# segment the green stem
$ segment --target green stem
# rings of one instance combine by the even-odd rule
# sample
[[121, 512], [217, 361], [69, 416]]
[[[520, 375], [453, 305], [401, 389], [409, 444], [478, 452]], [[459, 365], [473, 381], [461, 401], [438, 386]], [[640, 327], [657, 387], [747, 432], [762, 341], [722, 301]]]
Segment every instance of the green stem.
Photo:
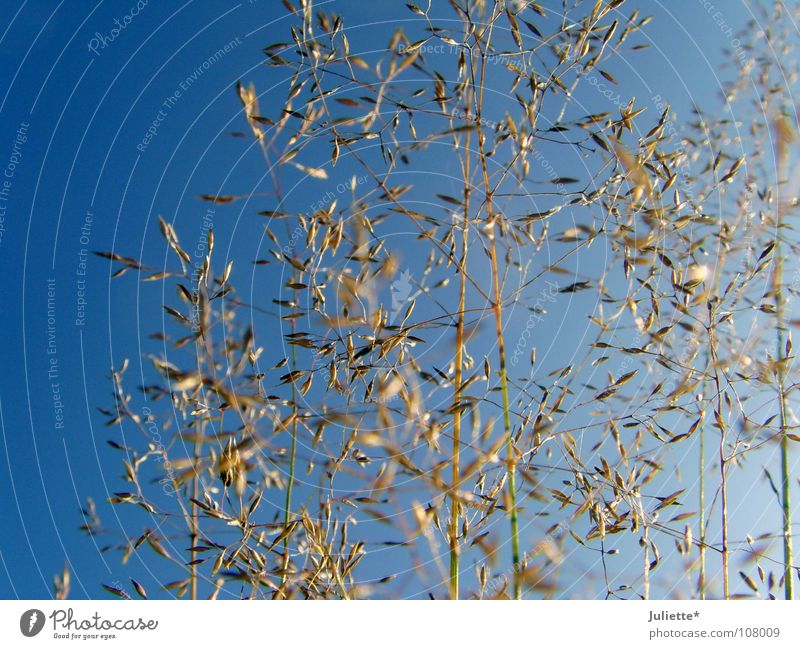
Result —
[[[511, 423], [502, 314], [502, 295], [500, 286], [496, 239], [497, 235], [496, 216], [493, 205], [493, 191], [490, 183], [485, 148], [485, 135], [482, 128], [478, 129], [478, 149], [485, 195], [487, 213], [490, 226], [488, 234], [491, 240], [490, 259], [493, 287], [493, 310], [495, 314], [496, 332], [498, 339], [499, 371], [503, 402], [504, 435], [506, 442], [506, 458], [508, 477], [509, 517], [511, 529], [512, 557], [514, 576], [514, 583], [513, 587], [514, 599], [521, 599], [521, 580], [522, 568], [520, 558], [517, 499], [516, 494], [516, 458]], [[494, 9], [493, 16], [489, 23], [489, 33], [485, 46], [481, 53], [481, 71], [476, 116], [478, 124], [482, 124], [482, 112], [486, 73], [486, 52], [489, 46], [494, 24]]]
[[[499, 372], [502, 392], [503, 408], [504, 434], [506, 442], [506, 459], [508, 475], [509, 515], [511, 527], [512, 555], [514, 574], [514, 599], [521, 599], [521, 569], [519, 543], [518, 514], [516, 491], [516, 453], [514, 445], [510, 415], [510, 409], [502, 315], [502, 298], [499, 280], [499, 271], [497, 258], [495, 225], [492, 225], [491, 235], [490, 258], [492, 272], [494, 300], [493, 309], [495, 314], [496, 330], [498, 340]], [[484, 160], [484, 172], [488, 187], [488, 177]], [[491, 199], [486, 203], [491, 211]]]
[[[705, 562], [706, 558], [705, 535], [706, 524], [705, 521], [705, 420], [705, 404], [701, 415], [700, 434], [700, 452], [699, 469], [700, 473], [699, 498], [699, 525], [700, 555], [699, 594], [701, 599], [705, 599], [706, 566]], [[705, 398], [705, 389], [702, 396]]]
[[[295, 470], [297, 443], [297, 392], [296, 383], [292, 380], [292, 406], [294, 417], [292, 418], [291, 431], [291, 445], [289, 463], [289, 473], [285, 496], [284, 519], [284, 529], [288, 529], [292, 514], [292, 494], [295, 477]], [[287, 533], [283, 543], [284, 553], [283, 568], [281, 578], [281, 584], [285, 586], [288, 576], [289, 552], [289, 536]], [[291, 366], [290, 371], [295, 371], [297, 363], [296, 356], [296, 346], [292, 344], [291, 359]], [[292, 332], [296, 333], [296, 320], [292, 319]]]
[[781, 237], [781, 221], [779, 213], [775, 252], [775, 288], [777, 327], [777, 372], [779, 396], [780, 434], [781, 468], [781, 486], [783, 526], [784, 572], [784, 585], [785, 599], [789, 600], [793, 599], [793, 553], [790, 484], [789, 451], [789, 441], [786, 422], [786, 398], [784, 380], [784, 365], [786, 361], [786, 347], [783, 333], [785, 328], [782, 283], [782, 268], [783, 262], [780, 249]]
[[[514, 570], [514, 599], [521, 599], [521, 570], [519, 542], [518, 515], [516, 492], [516, 453], [514, 447], [510, 418], [509, 396], [505, 363], [505, 352], [502, 332], [498, 337], [498, 344], [500, 360], [500, 376], [503, 399], [504, 421], [508, 470], [508, 489], [510, 500], [510, 515], [512, 547], [512, 558]], [[498, 301], [495, 309], [498, 331], [502, 331], [502, 319], [500, 302]], [[495, 283], [497, 277], [495, 272]]]
[[469, 130], [465, 137], [464, 198], [464, 208], [462, 236], [462, 250], [460, 266], [459, 308], [456, 335], [454, 390], [453, 434], [452, 451], [451, 521], [449, 533], [450, 549], [450, 567], [449, 581], [450, 599], [459, 600], [460, 547], [459, 540], [459, 521], [460, 503], [457, 492], [460, 484], [460, 455], [461, 433], [461, 392], [463, 376], [463, 359], [465, 304], [466, 294], [466, 269], [468, 246], [468, 231], [470, 184], [470, 135]]

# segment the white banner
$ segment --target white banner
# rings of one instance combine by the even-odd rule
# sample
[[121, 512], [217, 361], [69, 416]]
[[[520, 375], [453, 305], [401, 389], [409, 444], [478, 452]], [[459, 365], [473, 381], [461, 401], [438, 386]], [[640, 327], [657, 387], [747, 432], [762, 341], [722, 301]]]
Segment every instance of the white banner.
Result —
[[626, 648], [646, 644], [657, 646], [711, 646], [798, 647], [800, 606], [792, 602], [650, 601], [603, 602], [581, 601], [364, 601], [352, 602], [330, 601], [73, 601], [1, 601], [0, 606], [0, 638], [5, 647], [83, 646], [98, 643], [119, 648], [185, 646], [232, 648], [238, 642], [255, 642], [261, 647], [322, 646], [419, 649], [438, 645], [452, 647], [496, 647], [501, 643], [517, 646], [573, 646]]

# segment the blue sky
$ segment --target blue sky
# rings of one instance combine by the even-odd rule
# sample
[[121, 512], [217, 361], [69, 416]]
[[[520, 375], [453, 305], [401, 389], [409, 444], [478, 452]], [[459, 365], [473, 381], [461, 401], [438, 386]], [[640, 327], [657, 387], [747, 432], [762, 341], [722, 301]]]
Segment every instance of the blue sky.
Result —
[[[139, 258], [144, 248], [163, 251], [156, 218], [161, 213], [181, 231], [196, 232], [210, 205], [197, 200], [198, 194], [256, 192], [266, 187], [261, 169], [249, 164], [243, 141], [227, 134], [247, 130], [234, 84], [255, 81], [264, 105], [282, 106], [287, 80], [262, 65], [261, 47], [290, 37], [281, 3], [264, 0], [237, 3], [204, 1], [136, 4], [135, 0], [92, 3], [8, 0], [0, 22], [0, 166], [10, 173], [0, 234], [2, 372], [0, 376], [0, 503], [0, 598], [46, 598], [52, 594], [51, 580], [68, 558], [73, 571], [73, 597], [103, 597], [100, 583], [126, 582], [129, 572], [114, 556], [105, 563], [90, 540], [78, 532], [80, 507], [93, 495], [106, 523], [117, 524], [102, 495], [123, 488], [117, 455], [103, 442], [111, 436], [95, 407], [111, 405], [109, 368], [130, 357], [136, 369], [144, 365], [148, 335], [162, 320], [160, 284], [140, 285], [131, 274], [111, 284], [109, 263], [86, 252], [109, 249]], [[687, 115], [693, 99], [707, 105], [717, 101], [719, 65], [730, 42], [724, 25], [742, 26], [748, 13], [739, 2], [718, 2], [722, 11], [697, 0], [628, 3], [656, 16], [646, 31], [653, 47], [633, 58], [635, 68], [620, 59], [612, 63], [625, 103], [631, 93], [658, 118], [655, 96], [668, 97], [679, 117]], [[246, 264], [257, 255], [263, 225], [254, 212], [275, 207], [265, 198], [249, 204], [213, 207], [214, 230], [228, 257]], [[324, 3], [347, 18], [350, 40], [358, 50], [379, 49], [389, 39], [388, 23], [411, 19], [402, 3], [345, 0]], [[577, 99], [597, 111], [614, 106], [614, 87]], [[298, 185], [292, 199], [300, 210], [315, 199], [305, 185]], [[331, 178], [332, 185], [350, 180], [346, 167]], [[545, 326], [564, 327], [557, 316]]]

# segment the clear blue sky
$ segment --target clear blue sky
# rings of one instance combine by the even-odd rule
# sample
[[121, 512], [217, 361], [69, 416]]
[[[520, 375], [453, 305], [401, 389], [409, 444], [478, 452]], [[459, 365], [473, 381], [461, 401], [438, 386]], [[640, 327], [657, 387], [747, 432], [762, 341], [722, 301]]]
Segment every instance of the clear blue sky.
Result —
[[[156, 214], [175, 220], [178, 231], [197, 229], [208, 206], [197, 199], [198, 194], [247, 192], [259, 186], [261, 170], [236, 164], [243, 152], [242, 142], [225, 134], [246, 128], [234, 87], [237, 80], [254, 81], [262, 93], [274, 86], [277, 107], [286, 93], [285, 80], [261, 66], [263, 46], [290, 38], [284, 11], [277, 0], [158, 2], [151, 0], [138, 9], [136, 0], [73, 2], [6, 0], [0, 22], [0, 167], [10, 172], [0, 204], [0, 314], [0, 406], [2, 414], [0, 437], [0, 597], [43, 598], [52, 594], [52, 578], [68, 557], [72, 568], [74, 597], [103, 597], [100, 583], [125, 582], [131, 573], [114, 558], [105, 563], [90, 540], [78, 532], [80, 507], [93, 495], [108, 526], [117, 524], [102, 495], [123, 488], [117, 454], [104, 443], [111, 436], [95, 406], [111, 405], [109, 367], [131, 357], [136, 375], [146, 352], [146, 335], [161, 325], [161, 285], [140, 285], [132, 275], [110, 284], [108, 262], [82, 251], [112, 250], [138, 257], [144, 247], [159, 242]], [[608, 66], [624, 91], [655, 112], [653, 96], [668, 97], [678, 115], [687, 115], [691, 99], [711, 105], [718, 87], [717, 69], [729, 40], [714, 13], [698, 0], [628, 2], [657, 17], [647, 28], [652, 48], [635, 59], [635, 70], [621, 59]], [[348, 0], [323, 3], [344, 16], [355, 51], [383, 47], [397, 19], [411, 18], [402, 3]], [[230, 245], [229, 257], [248, 263], [264, 226], [250, 205], [244, 212], [237, 206], [217, 206], [213, 221], [218, 240]], [[748, 13], [739, 2], [718, 0], [726, 24], [742, 26]], [[608, 111], [612, 95], [582, 97], [588, 107]], [[560, 6], [561, 1], [545, 0], [543, 6]], [[227, 46], [228, 52], [214, 60], [215, 52]]]

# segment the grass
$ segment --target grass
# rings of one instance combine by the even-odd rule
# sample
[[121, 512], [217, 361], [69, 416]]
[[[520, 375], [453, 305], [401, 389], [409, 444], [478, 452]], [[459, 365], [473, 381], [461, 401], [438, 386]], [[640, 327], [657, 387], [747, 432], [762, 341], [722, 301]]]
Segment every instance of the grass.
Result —
[[[308, 3], [290, 11], [292, 42], [265, 46], [263, 62], [288, 81], [264, 100], [252, 83], [237, 85], [252, 160], [272, 191], [203, 194], [221, 211], [244, 204], [246, 236], [263, 237], [255, 258], [233, 266], [211, 246], [199, 272], [172, 225], [162, 220], [161, 235], [170, 260], [161, 266], [114, 251], [99, 253], [120, 270], [170, 287], [163, 309], [168, 319], [139, 392], [129, 393], [118, 370], [107, 423], [125, 434], [113, 447], [122, 454], [126, 486], [110, 499], [115, 507], [139, 506], [155, 519], [137, 535], [107, 542], [124, 560], [146, 551], [165, 592], [182, 597], [346, 599], [368, 597], [505, 598], [575, 596], [603, 592], [609, 600], [671, 595], [706, 598], [793, 596], [791, 371], [783, 258], [798, 251], [781, 220], [796, 206], [774, 198], [791, 179], [775, 178], [773, 140], [764, 116], [778, 111], [775, 59], [758, 55], [758, 33], [741, 39], [770, 99], [763, 112], [750, 110], [746, 73], [732, 82], [728, 95], [745, 106], [734, 121], [715, 107], [672, 124], [669, 107], [644, 104], [626, 96], [615, 106], [590, 87], [597, 74], [613, 86], [617, 54], [634, 57], [648, 21], [623, 3], [583, 3], [566, 18], [535, 4], [522, 9], [471, 1], [450, 6], [456, 27], [444, 26], [423, 7], [409, 6], [411, 24], [386, 30], [386, 49], [365, 55], [344, 20]], [[780, 559], [759, 522], [741, 539], [741, 504], [730, 500], [744, 480], [755, 480], [761, 495], [774, 489], [782, 515]], [[105, 534], [93, 507], [86, 506], [84, 531]], [[780, 449], [780, 489], [774, 486], [767, 453]], [[772, 389], [778, 396], [778, 413], [766, 414]], [[751, 138], [743, 143], [738, 124], [747, 118]], [[161, 477], [174, 492], [164, 495], [152, 486]], [[258, 291], [238, 291], [248, 280]], [[586, 107], [574, 100], [588, 90]]]

